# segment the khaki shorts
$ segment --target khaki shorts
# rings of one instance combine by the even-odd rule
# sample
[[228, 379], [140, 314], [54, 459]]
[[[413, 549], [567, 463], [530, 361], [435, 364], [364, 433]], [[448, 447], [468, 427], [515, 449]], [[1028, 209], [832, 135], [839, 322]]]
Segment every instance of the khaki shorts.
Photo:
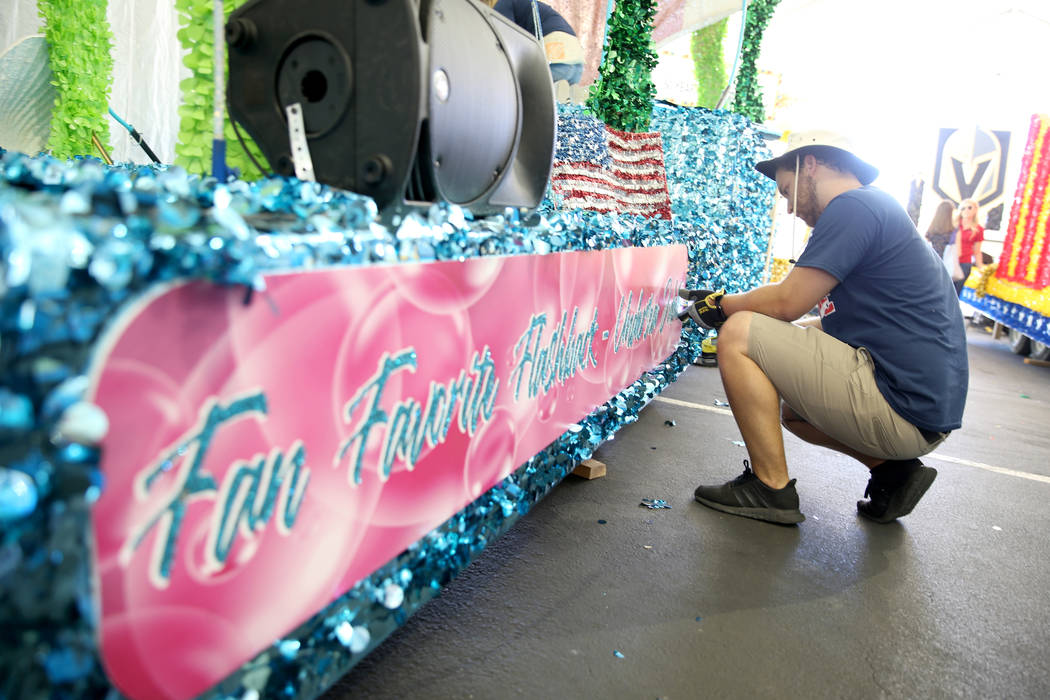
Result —
[[748, 354], [762, 369], [789, 408], [823, 433], [867, 456], [884, 459], [910, 459], [929, 453], [948, 436], [946, 432], [924, 436], [923, 432], [896, 413], [882, 395], [876, 384], [873, 361], [866, 348], [853, 348], [817, 328], [804, 328], [756, 313], [752, 315], [749, 333]]

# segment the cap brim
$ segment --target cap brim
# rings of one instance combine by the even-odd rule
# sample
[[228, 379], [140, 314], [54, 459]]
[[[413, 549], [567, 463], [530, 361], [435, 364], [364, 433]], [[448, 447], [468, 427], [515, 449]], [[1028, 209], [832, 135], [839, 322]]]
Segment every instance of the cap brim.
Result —
[[779, 164], [783, 157], [783, 156], [774, 158], [759, 162], [754, 166], [757, 171], [769, 178], [775, 181], [776, 177], [776, 173]]
[[[754, 166], [756, 170], [772, 180], [776, 181], [776, 171], [782, 167], [786, 169], [794, 169], [794, 154], [801, 149], [794, 149], [775, 158], [761, 161]], [[868, 185], [876, 179], [879, 173], [878, 169], [862, 160], [848, 151], [837, 149], [848, 155], [851, 163], [851, 170], [858, 179], [862, 185]]]

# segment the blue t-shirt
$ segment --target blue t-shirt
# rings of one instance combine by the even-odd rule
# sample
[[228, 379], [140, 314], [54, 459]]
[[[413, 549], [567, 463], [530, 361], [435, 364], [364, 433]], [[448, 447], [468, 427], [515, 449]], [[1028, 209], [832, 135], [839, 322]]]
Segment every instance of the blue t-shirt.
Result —
[[[535, 36], [532, 5], [532, 0], [499, 0], [494, 8], [494, 10]], [[576, 35], [573, 29], [565, 19], [547, 3], [536, 1], [543, 37], [555, 31]]]
[[876, 382], [883, 396], [895, 411], [918, 428], [942, 433], [960, 427], [968, 386], [968, 365], [965, 329], [952, 280], [929, 244], [921, 237], [903, 208], [885, 192], [869, 186], [850, 190], [834, 198], [820, 216], [797, 265], [822, 269], [840, 281], [820, 304], [823, 331], [853, 347], [866, 348], [874, 360]]

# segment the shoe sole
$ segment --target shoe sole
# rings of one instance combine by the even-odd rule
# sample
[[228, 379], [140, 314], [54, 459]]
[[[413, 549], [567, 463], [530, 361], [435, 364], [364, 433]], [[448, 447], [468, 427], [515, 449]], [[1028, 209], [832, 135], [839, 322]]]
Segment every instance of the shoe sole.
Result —
[[875, 522], [884, 524], [905, 516], [911, 513], [914, 508], [935, 480], [937, 472], [934, 468], [923, 465], [917, 470], [917, 474], [909, 480], [908, 484], [891, 499], [884, 514], [879, 518], [865, 512], [861, 507], [862, 502], [858, 502], [858, 510], [859, 514]]
[[694, 496], [695, 500], [703, 505], [719, 511], [734, 515], [785, 525], [796, 524], [805, 521], [805, 515], [797, 510], [789, 510], [765, 508], [753, 508], [725, 505], [704, 498], [700, 496]]

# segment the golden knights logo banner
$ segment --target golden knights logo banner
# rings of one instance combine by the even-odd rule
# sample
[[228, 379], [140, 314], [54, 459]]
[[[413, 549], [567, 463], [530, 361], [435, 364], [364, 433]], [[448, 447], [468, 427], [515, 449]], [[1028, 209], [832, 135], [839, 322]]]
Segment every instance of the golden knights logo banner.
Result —
[[951, 128], [940, 128], [932, 188], [938, 195], [957, 204], [964, 199], [976, 199], [982, 212], [987, 212], [986, 229], [1000, 230], [1004, 207], [1006, 167], [1010, 141], [1010, 132], [988, 130], [978, 127], [965, 129]]

